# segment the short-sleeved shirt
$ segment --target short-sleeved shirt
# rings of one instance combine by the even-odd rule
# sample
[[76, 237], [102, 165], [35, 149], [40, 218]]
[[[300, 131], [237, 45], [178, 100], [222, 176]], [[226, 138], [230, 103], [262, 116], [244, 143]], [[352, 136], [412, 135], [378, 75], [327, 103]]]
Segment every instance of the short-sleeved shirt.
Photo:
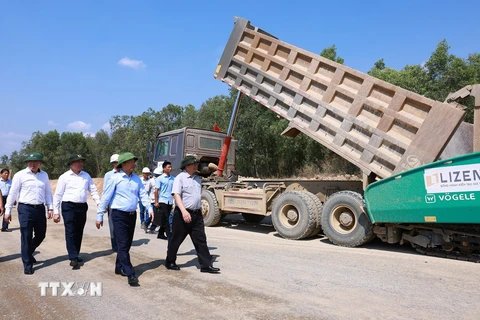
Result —
[[201, 209], [201, 191], [202, 193], [201, 179], [195, 174], [190, 176], [186, 171], [182, 171], [179, 175], [176, 176], [173, 183], [172, 194], [179, 194], [182, 199], [183, 204], [186, 209], [195, 210]]
[[172, 175], [168, 176], [165, 174], [161, 174], [163, 175], [157, 178], [156, 177], [155, 184], [157, 190], [158, 188], [158, 202], [161, 203], [169, 204], [173, 204], [173, 199], [172, 195], [173, 183], [175, 178]]
[[0, 179], [0, 190], [2, 193], [3, 197], [7, 197], [9, 193], [12, 183], [13, 182], [9, 179], [8, 178], [5, 182], [3, 179]]

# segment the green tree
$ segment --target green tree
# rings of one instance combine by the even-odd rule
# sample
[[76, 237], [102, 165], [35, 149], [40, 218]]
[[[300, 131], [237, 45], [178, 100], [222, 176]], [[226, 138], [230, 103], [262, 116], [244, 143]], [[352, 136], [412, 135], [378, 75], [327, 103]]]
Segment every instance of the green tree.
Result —
[[[419, 94], [438, 101], [444, 101], [450, 92], [454, 92], [470, 84], [475, 84], [480, 82], [480, 54], [470, 54], [467, 59], [460, 58], [449, 53], [450, 47], [445, 39], [438, 43], [436, 48], [424, 65], [408, 65], [400, 70], [386, 67], [382, 59], [376, 62], [374, 66], [368, 73], [373, 76]], [[458, 101], [467, 107], [467, 114], [465, 120], [469, 122], [473, 121], [473, 99], [471, 97]]]
[[2, 155], [0, 159], [0, 164], [8, 165], [8, 161], [9, 159], [7, 155]]
[[26, 167], [25, 160], [25, 156], [26, 154], [21, 151], [13, 151], [10, 157], [10, 164], [11, 174], [13, 174], [25, 168]]
[[197, 111], [194, 106], [189, 104], [190, 105], [185, 106], [184, 109], [182, 120], [181, 127], [198, 127], [197, 122], [197, 118], [198, 116]]
[[232, 111], [235, 98], [222, 95], [218, 95], [214, 97], [207, 99], [201, 106], [197, 114], [197, 126], [201, 128], [213, 130], [215, 124], [219, 126], [222, 131], [226, 132], [227, 130]]
[[30, 152], [36, 151], [41, 153], [43, 157], [43, 162], [42, 169], [46, 171], [51, 179], [55, 179], [58, 178], [60, 170], [61, 170], [58, 166], [60, 160], [59, 157], [59, 151], [61, 148], [60, 135], [55, 129], [44, 134], [38, 131], [33, 133], [31, 139], [27, 142], [23, 142], [22, 152], [21, 152], [24, 156]]
[[337, 50], [335, 45], [333, 45], [331, 46], [326, 48], [321, 51], [320, 56], [324, 57], [328, 59], [336, 62], [340, 64], [344, 64], [344, 59], [338, 56], [337, 55]]
[[105, 130], [101, 129], [93, 136], [87, 136], [86, 141], [88, 148], [91, 154], [89, 159], [87, 161], [91, 162], [94, 168], [88, 173], [93, 177], [103, 177], [105, 173], [112, 169], [109, 162], [110, 157], [114, 152], [109, 148], [110, 144], [110, 138], [108, 134]]

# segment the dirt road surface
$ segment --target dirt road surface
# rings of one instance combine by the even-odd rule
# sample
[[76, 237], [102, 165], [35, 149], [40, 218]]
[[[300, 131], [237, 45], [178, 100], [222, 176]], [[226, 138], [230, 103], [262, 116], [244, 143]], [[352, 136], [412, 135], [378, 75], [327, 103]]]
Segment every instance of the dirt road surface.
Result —
[[[20, 255], [20, 236], [17, 212], [13, 212], [12, 233], [0, 233], [0, 315], [9, 319], [239, 319], [478, 319], [480, 312], [480, 291], [477, 281], [480, 277], [480, 264], [418, 255], [411, 247], [390, 245], [375, 241], [361, 248], [343, 248], [332, 245], [322, 237], [300, 241], [285, 240], [277, 235], [268, 218], [260, 224], [249, 224], [237, 216], [227, 216], [218, 227], [207, 228], [208, 245], [222, 273], [218, 275], [201, 273], [193, 246], [188, 238], [181, 247], [177, 262], [182, 271], [165, 270], [166, 241], [157, 239], [155, 235], [145, 234], [137, 222], [131, 258], [141, 285], [130, 288], [125, 278], [114, 274], [115, 255], [110, 249], [108, 226], [98, 230], [94, 226], [96, 205], [89, 201], [90, 206], [82, 250], [84, 261], [79, 270], [72, 270], [66, 255], [63, 224], [48, 222], [47, 237], [34, 254], [39, 263], [34, 266], [34, 275], [24, 275]], [[50, 288], [46, 291], [47, 296], [41, 296], [40, 282], [58, 282], [75, 283], [73, 296], [60, 296], [64, 291], [61, 286], [54, 297]], [[102, 296], [80, 295], [76, 289], [91, 282], [102, 282]]]

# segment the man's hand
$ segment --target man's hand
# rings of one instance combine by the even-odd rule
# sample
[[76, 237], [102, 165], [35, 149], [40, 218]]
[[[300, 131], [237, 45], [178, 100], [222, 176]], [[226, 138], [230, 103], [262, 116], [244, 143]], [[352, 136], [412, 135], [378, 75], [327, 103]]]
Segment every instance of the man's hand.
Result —
[[192, 219], [191, 220], [191, 216], [189, 212], [185, 210], [183, 210], [182, 213], [183, 218], [186, 223], [190, 223]]
[[155, 202], [154, 205], [157, 209], [159, 207], [159, 203], [157, 202]]
[[47, 218], [50, 219], [52, 219], [53, 213], [53, 209], [49, 209], [47, 214]]
[[53, 220], [55, 223], [59, 223], [60, 221], [60, 214], [54, 214], [53, 216]]
[[1, 207], [0, 208], [0, 216], [2, 216], [4, 214], [5, 210], [3, 206]]
[[103, 221], [96, 221], [96, 225], [97, 229], [100, 229], [101, 226], [103, 226]]
[[11, 221], [11, 215], [9, 214], [5, 214], [4, 217], [4, 221], [9, 222]]

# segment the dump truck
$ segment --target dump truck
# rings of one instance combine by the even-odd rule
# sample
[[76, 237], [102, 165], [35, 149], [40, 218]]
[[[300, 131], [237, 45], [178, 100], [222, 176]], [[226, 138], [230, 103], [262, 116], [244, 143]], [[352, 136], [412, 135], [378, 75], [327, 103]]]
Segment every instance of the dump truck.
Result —
[[[431, 255], [475, 261], [480, 261], [480, 152], [479, 126], [480, 122], [480, 85], [466, 87], [451, 95], [443, 102], [432, 100], [284, 42], [242, 18], [235, 17], [234, 26], [213, 77], [238, 90], [236, 106], [244, 94], [290, 122], [282, 135], [293, 137], [303, 133], [355, 165], [363, 172], [363, 181], [353, 182], [325, 181], [226, 181], [222, 179], [223, 167], [219, 168], [216, 177], [205, 179], [202, 200], [205, 225], [216, 225], [223, 214], [244, 212], [251, 222], [270, 214], [276, 230], [285, 238], [299, 239], [315, 235], [321, 230], [333, 244], [355, 248], [377, 237], [388, 243], [410, 244], [420, 252]], [[468, 95], [474, 96], [476, 105], [474, 120], [477, 126], [464, 122], [465, 108], [454, 100]], [[238, 108], [234, 107], [229, 129], [231, 135]]]

